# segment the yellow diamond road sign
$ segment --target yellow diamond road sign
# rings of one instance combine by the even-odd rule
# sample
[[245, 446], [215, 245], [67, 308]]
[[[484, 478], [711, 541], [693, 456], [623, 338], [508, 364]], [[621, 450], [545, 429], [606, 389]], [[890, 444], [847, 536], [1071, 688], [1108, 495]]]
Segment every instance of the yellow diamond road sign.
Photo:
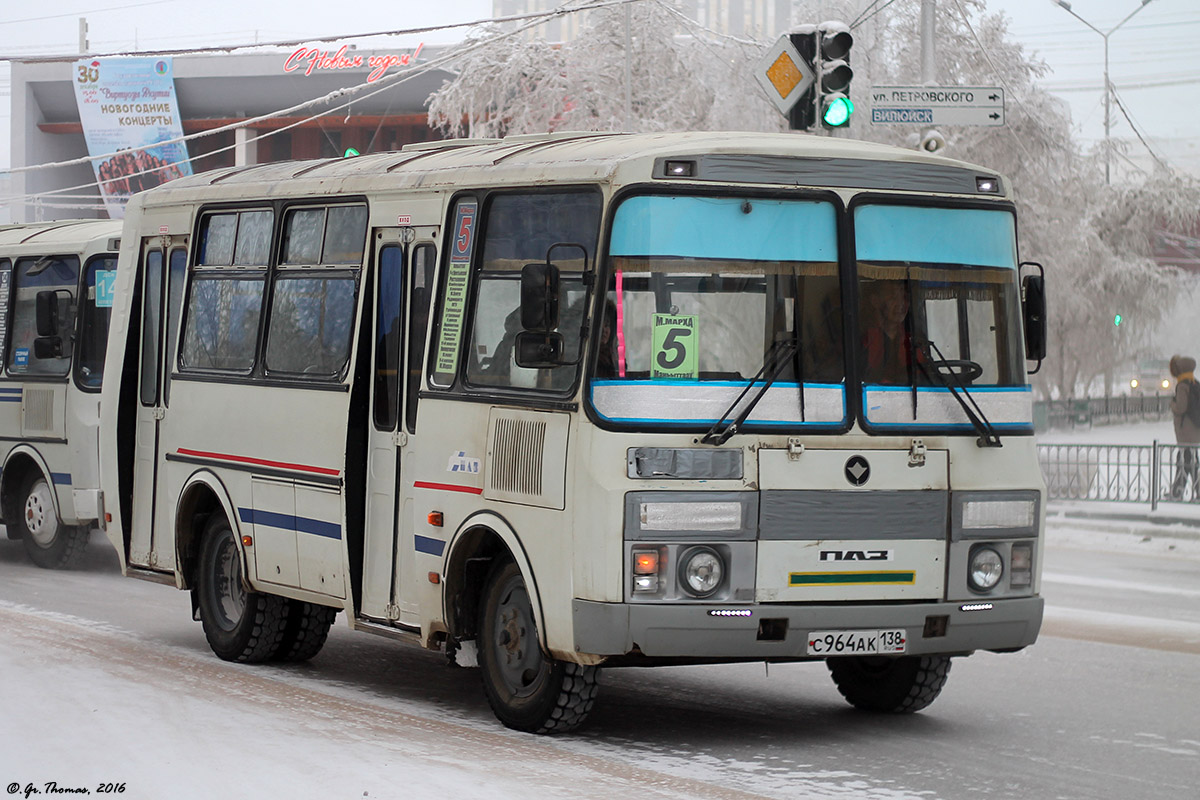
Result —
[[802, 57], [791, 43], [790, 38], [785, 34], [778, 39], [764, 54], [759, 60], [755, 69], [755, 76], [769, 98], [781, 113], [786, 115], [816, 79], [811, 65]]
[[787, 97], [803, 80], [803, 74], [787, 53], [783, 51], [767, 71], [768, 80], [781, 97]]

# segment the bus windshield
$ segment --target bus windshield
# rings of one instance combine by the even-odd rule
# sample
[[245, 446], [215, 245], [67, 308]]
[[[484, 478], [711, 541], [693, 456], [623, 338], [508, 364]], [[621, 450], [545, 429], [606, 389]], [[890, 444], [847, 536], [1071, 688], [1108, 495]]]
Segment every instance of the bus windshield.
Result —
[[1023, 368], [1014, 217], [1010, 210], [866, 202], [852, 208], [858, 300], [856, 332], [846, 333], [839, 278], [838, 208], [825, 200], [764, 197], [648, 194], [625, 198], [614, 212], [606, 278], [606, 297], [590, 398], [598, 417], [617, 426], [698, 428], [749, 414], [738, 427], [782, 430], [845, 426], [851, 414], [846, 388], [853, 385], [866, 427], [971, 429], [973, 415], [1008, 429], [1029, 426], [1031, 415]]
[[837, 216], [832, 202], [804, 199], [653, 194], [626, 198], [615, 211], [609, 250], [606, 299], [591, 400], [598, 415], [615, 423], [697, 427], [713, 424], [764, 365], [764, 359], [782, 342], [796, 345], [746, 423], [752, 426], [840, 425], [845, 419], [842, 319], [838, 273]]
[[922, 421], [960, 423], [951, 394], [963, 389], [1000, 414], [1000, 422], [1012, 422], [1012, 413], [1002, 407], [1006, 397], [1022, 402], [1024, 387], [1014, 216], [1005, 210], [864, 203], [853, 210], [859, 298], [858, 362], [864, 393], [864, 418], [870, 424], [899, 425], [914, 422], [914, 407], [925, 403], [935, 415]]

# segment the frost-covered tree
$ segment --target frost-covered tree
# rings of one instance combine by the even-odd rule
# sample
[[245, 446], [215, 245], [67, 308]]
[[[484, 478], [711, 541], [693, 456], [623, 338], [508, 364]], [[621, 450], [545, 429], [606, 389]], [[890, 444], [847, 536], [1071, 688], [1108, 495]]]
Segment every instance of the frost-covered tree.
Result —
[[[1149, 254], [1154, 226], [1192, 227], [1199, 203], [1194, 184], [1166, 174], [1108, 188], [1095, 154], [1085, 155], [1072, 137], [1068, 109], [1036, 83], [1049, 69], [1010, 37], [1006, 16], [987, 13], [984, 0], [945, 0], [938, 4], [936, 75], [940, 85], [1002, 85], [1006, 93], [1004, 127], [958, 126], [941, 131], [948, 143], [944, 155], [997, 169], [1011, 181], [1019, 210], [1021, 256], [1046, 265], [1051, 336], [1048, 361], [1035, 383], [1046, 397], [1071, 397], [1124, 361], [1144, 351], [1182, 285], [1176, 272], [1156, 267]], [[559, 130], [782, 130], [786, 125], [753, 78], [756, 62], [770, 42], [718, 35], [683, 17], [669, 0], [646, 0], [631, 7], [631, 115], [625, 111], [625, 7], [591, 10], [581, 36], [561, 45], [508, 36], [469, 53], [459, 66], [459, 75], [430, 98], [430, 121], [451, 135], [491, 136]], [[913, 147], [921, 131], [910, 126], [875, 126], [868, 120], [870, 86], [920, 84], [920, 0], [896, 0], [854, 29], [852, 95], [861, 108], [850, 124], [851, 137]], [[855, 20], [862, 3], [798, 1], [792, 4], [794, 21]], [[1118, 308], [1128, 322], [1117, 331], [1112, 318]], [[473, 41], [479, 44], [501, 31], [495, 26]]]
[[457, 66], [459, 76], [430, 97], [429, 122], [452, 136], [491, 136], [564, 130], [601, 130], [642, 132], [666, 130], [782, 130], [785, 123], [760, 94], [751, 68], [762, 52], [762, 43], [713, 35], [681, 15], [668, 3], [651, 0], [630, 6], [630, 118], [625, 111], [626, 7], [608, 7], [589, 11], [583, 34], [569, 42], [558, 44], [512, 36], [496, 39], [503, 29], [492, 25], [467, 41], [470, 46], [494, 38], [494, 45], [471, 50]]

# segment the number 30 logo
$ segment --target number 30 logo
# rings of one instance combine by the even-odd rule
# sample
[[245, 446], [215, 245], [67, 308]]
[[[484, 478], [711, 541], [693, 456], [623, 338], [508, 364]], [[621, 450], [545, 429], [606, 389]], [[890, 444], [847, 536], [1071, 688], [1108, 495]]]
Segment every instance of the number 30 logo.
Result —
[[97, 82], [99, 79], [99, 70], [97, 66], [86, 64], [80, 64], [78, 68], [77, 82], [84, 84]]

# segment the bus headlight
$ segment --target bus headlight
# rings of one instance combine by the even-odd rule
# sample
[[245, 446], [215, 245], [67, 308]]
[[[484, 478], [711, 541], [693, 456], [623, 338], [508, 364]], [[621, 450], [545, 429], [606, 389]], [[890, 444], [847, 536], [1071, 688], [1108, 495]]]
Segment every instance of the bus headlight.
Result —
[[640, 504], [640, 530], [654, 531], [736, 531], [741, 529], [743, 516], [742, 505], [736, 502], [646, 502]]
[[967, 539], [986, 539], [990, 540], [1033, 537], [1038, 534], [1040, 514], [1040, 493], [1033, 490], [1007, 490], [1003, 491], [955, 491], [952, 495], [952, 541]]
[[963, 517], [962, 528], [967, 529], [1026, 529], [1033, 526], [1035, 518], [1035, 501], [1022, 499], [989, 500], [979, 499], [970, 499], [963, 503]]
[[1003, 560], [998, 551], [991, 547], [981, 546], [975, 548], [971, 553], [969, 562], [968, 583], [973, 590], [981, 592], [988, 592], [995, 588], [1002, 578], [1004, 571]]
[[716, 592], [722, 584], [726, 568], [721, 557], [712, 547], [700, 546], [686, 551], [680, 561], [680, 582], [685, 590], [694, 597], [701, 598], [709, 596]]

